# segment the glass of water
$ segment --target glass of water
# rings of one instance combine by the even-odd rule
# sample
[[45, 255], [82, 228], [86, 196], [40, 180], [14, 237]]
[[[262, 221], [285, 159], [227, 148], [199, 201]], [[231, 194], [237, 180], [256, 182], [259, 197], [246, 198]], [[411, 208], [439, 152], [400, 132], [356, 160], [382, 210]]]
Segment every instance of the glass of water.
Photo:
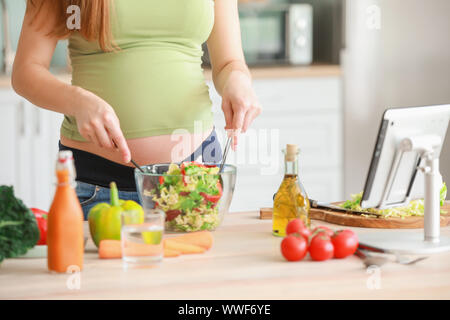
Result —
[[133, 211], [126, 211], [122, 213], [121, 245], [122, 247], [122, 257], [125, 268], [132, 267], [140, 267], [153, 266], [161, 262], [163, 257], [163, 242], [165, 215], [164, 212], [158, 209], [145, 209], [143, 217], [139, 212]]

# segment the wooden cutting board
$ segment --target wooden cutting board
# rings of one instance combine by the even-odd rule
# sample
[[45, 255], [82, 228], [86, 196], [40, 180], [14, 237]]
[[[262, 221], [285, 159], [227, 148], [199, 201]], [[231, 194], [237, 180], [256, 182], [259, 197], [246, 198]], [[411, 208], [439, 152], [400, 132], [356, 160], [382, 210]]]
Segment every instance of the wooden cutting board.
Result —
[[[372, 228], [395, 229], [410, 229], [423, 228], [423, 217], [418, 217], [396, 218], [392, 217], [388, 218], [364, 217], [362, 216], [336, 212], [319, 209], [311, 208], [310, 213], [310, 219], [319, 220], [334, 224], [355, 227]], [[447, 212], [445, 215], [441, 214], [441, 227], [448, 226], [450, 225], [450, 201], [446, 201], [444, 205], [441, 209]], [[272, 209], [261, 209], [261, 214], [268, 218]], [[333, 204], [339, 204], [338, 202]]]

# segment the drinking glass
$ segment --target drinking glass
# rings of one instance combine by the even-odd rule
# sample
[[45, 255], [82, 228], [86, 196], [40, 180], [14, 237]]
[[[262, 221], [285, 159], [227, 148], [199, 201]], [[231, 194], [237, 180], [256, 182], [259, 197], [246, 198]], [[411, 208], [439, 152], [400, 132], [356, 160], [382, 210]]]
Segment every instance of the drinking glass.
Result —
[[121, 245], [122, 247], [122, 257], [125, 268], [132, 267], [148, 267], [157, 265], [162, 261], [163, 255], [163, 239], [164, 231], [165, 213], [158, 209], [147, 209], [144, 210], [144, 215], [136, 211], [126, 211], [122, 213]]

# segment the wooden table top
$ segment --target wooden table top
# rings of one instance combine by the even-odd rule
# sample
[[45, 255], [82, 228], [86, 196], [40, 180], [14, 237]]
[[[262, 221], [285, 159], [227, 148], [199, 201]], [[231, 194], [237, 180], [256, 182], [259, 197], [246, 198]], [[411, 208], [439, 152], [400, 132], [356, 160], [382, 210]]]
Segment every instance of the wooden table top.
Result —
[[[80, 289], [68, 289], [67, 282], [71, 280], [69, 274], [50, 274], [46, 267], [46, 259], [7, 259], [0, 266], [0, 299], [190, 299], [450, 299], [450, 252], [432, 255], [427, 259], [414, 265], [407, 266], [389, 262], [380, 269], [366, 269], [359, 258], [354, 256], [341, 260], [331, 260], [323, 262], [314, 262], [308, 257], [299, 262], [286, 262], [282, 257], [279, 250], [281, 239], [271, 235], [271, 220], [258, 220], [258, 212], [228, 213], [222, 226], [214, 232], [215, 243], [212, 249], [204, 254], [167, 258], [158, 267], [150, 269], [137, 269], [124, 271], [121, 260], [100, 260], [90, 239], [86, 247], [84, 270], [80, 275]], [[358, 233], [375, 232], [380, 230], [352, 228]], [[450, 235], [450, 227], [441, 228], [443, 234]], [[328, 224], [313, 220], [313, 226]], [[340, 226], [331, 225], [334, 230]]]

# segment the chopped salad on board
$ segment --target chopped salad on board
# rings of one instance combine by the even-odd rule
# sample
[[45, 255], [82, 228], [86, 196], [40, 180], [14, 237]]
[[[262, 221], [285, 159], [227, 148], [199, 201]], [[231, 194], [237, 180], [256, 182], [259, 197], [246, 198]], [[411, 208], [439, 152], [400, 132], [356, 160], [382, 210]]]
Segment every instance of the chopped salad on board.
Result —
[[[391, 208], [382, 210], [373, 208], [362, 208], [360, 205], [363, 193], [363, 192], [351, 195], [352, 200], [348, 200], [341, 204], [340, 206], [346, 209], [371, 213], [375, 213], [380, 214], [387, 218], [390, 217], [396, 217], [403, 218], [413, 216], [424, 216], [424, 200], [420, 199], [411, 201], [407, 206]], [[443, 206], [444, 204], [447, 193], [447, 187], [444, 181], [440, 190], [440, 206]], [[447, 214], [447, 212], [441, 209], [441, 214]]]

